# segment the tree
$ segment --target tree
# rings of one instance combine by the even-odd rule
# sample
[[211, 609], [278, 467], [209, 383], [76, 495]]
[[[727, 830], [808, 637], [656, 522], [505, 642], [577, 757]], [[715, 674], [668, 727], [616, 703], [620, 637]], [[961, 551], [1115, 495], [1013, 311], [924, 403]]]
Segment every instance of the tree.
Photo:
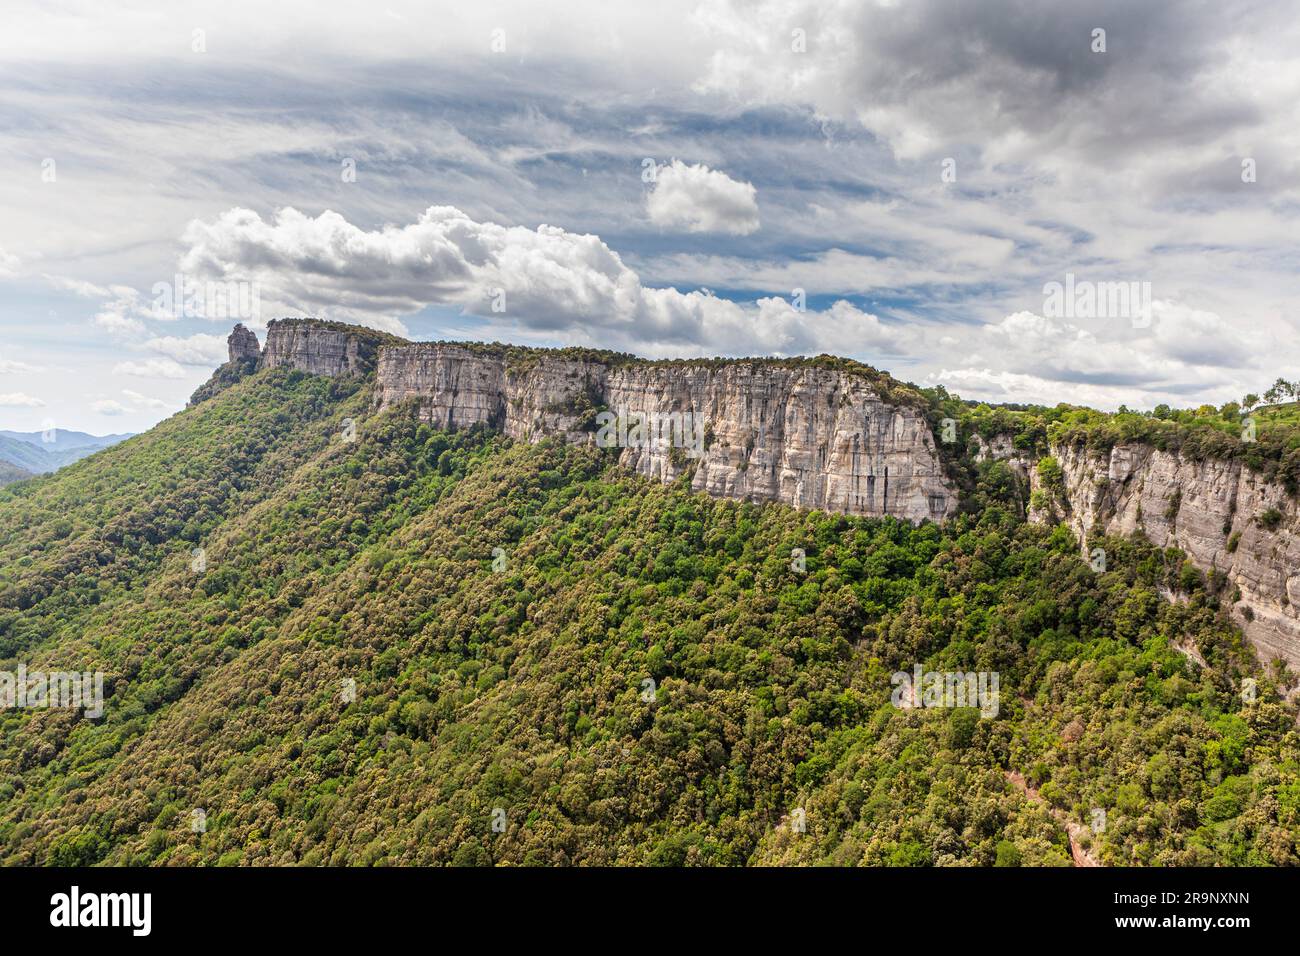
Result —
[[996, 853], [995, 867], [1019, 867], [1021, 863], [1021, 855], [1015, 844], [1007, 840], [1002, 840], [997, 844]]

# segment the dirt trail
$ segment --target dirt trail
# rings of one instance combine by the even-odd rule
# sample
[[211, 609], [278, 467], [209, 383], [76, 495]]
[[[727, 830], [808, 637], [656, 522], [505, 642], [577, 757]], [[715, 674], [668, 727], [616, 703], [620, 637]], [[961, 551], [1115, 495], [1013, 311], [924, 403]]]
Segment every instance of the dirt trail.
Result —
[[[1101, 867], [1101, 863], [1092, 853], [1082, 845], [1082, 838], [1089, 833], [1088, 828], [1070, 819], [1063, 811], [1049, 807], [1049, 812], [1066, 830], [1070, 845], [1071, 853], [1075, 866], [1084, 867]], [[1038, 791], [1029, 786], [1023, 775], [1015, 771], [1006, 771], [1006, 777], [1031, 800], [1046, 805]]]

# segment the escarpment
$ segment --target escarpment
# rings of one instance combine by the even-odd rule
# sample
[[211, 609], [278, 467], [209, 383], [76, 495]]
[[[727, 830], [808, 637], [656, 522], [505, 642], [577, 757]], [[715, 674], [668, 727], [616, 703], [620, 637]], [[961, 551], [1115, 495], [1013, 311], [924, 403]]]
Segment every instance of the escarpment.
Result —
[[257, 335], [240, 323], [234, 327], [227, 339], [228, 361], [216, 369], [211, 377], [192, 394], [188, 404], [194, 405], [213, 397], [249, 374], [257, 368], [261, 355], [261, 350]]
[[[1141, 443], [1126, 443], [1103, 453], [1072, 446], [1053, 446], [1050, 452], [1060, 465], [1066, 521], [1083, 542], [1092, 534], [1141, 534], [1159, 547], [1177, 547], [1202, 571], [1216, 571], [1227, 579], [1229, 596], [1235, 587], [1241, 600], [1231, 603], [1231, 614], [1266, 662], [1276, 656], [1300, 665], [1300, 517], [1295, 500], [1279, 485], [1266, 481], [1238, 459], [1194, 460]], [[1042, 480], [1034, 475], [1035, 485], [1041, 488]]]
[[374, 370], [381, 346], [405, 342], [398, 337], [366, 328], [310, 319], [282, 319], [269, 321], [265, 347], [261, 355], [261, 367], [286, 366], [313, 374], [332, 376], [369, 373]]
[[[413, 343], [373, 330], [315, 320], [272, 320], [259, 356], [256, 337], [242, 328], [230, 337], [231, 359], [195, 397], [207, 397], [255, 367], [288, 367], [319, 375], [373, 374], [376, 410], [409, 405], [420, 419], [444, 430], [490, 427], [517, 441], [552, 439], [616, 447], [622, 467], [667, 483], [688, 474], [694, 489], [716, 496], [858, 515], [890, 515], [913, 521], [942, 519], [958, 511], [958, 490], [943, 468], [923, 404], [893, 393], [899, 384], [863, 366], [831, 360], [707, 360], [661, 362], [587, 349], [544, 350], [469, 343]], [[1288, 493], [1232, 458], [1195, 459], [1134, 441], [1101, 453], [1072, 445], [1054, 445], [1048, 450], [1061, 466], [1060, 488], [1045, 489], [1035, 462], [1042, 451], [1023, 450], [1001, 435], [973, 440], [973, 461], [1002, 460], [1037, 492], [1049, 490], [1059, 507], [1029, 507], [1031, 519], [1064, 520], [1085, 544], [1095, 534], [1142, 534], [1159, 547], [1179, 547], [1198, 568], [1224, 576], [1226, 605], [1264, 661], [1277, 656], [1300, 665], [1300, 507]], [[664, 430], [638, 431], [638, 419], [669, 424]]]
[[622, 466], [645, 476], [670, 482], [693, 467], [692, 488], [717, 496], [756, 501], [780, 501], [793, 506], [864, 515], [888, 514], [911, 520], [940, 519], [956, 511], [956, 493], [943, 474], [928, 422], [916, 409], [885, 402], [865, 380], [853, 374], [811, 366], [793, 367], [743, 360], [721, 363], [605, 363], [548, 356], [512, 368], [505, 356], [439, 343], [384, 348], [379, 359], [376, 399], [379, 410], [412, 400], [421, 419], [448, 430], [487, 424], [518, 440], [534, 441], [554, 435], [578, 443], [598, 442], [597, 422], [624, 419], [645, 419], [670, 423], [674, 431], [661, 441], [617, 439]]
[[[690, 470], [693, 488], [717, 496], [862, 515], [890, 515], [909, 520], [940, 519], [956, 512], [956, 490], [945, 476], [927, 420], [918, 408], [888, 401], [864, 375], [811, 364], [748, 360], [657, 363], [603, 352], [595, 359], [570, 357], [566, 352], [438, 343], [410, 343], [351, 327], [298, 321], [271, 322], [262, 359], [263, 367], [288, 366], [315, 374], [338, 375], [364, 371], [374, 355], [377, 410], [409, 402], [422, 420], [449, 431], [483, 425], [525, 442], [557, 437], [576, 443], [598, 443], [599, 422], [621, 421], [625, 425], [616, 441], [622, 466], [645, 476], [671, 482]], [[636, 432], [638, 419], [669, 423], [659, 442]]]

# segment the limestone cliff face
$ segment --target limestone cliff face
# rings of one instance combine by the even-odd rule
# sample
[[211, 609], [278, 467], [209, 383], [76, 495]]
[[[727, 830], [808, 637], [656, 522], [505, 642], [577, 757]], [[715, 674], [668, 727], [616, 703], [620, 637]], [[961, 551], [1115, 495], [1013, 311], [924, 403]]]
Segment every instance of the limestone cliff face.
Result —
[[261, 350], [256, 334], [241, 324], [236, 324], [227, 340], [228, 350], [228, 361], [233, 362], [255, 362], [260, 358]]
[[232, 332], [227, 338], [228, 354], [228, 361], [216, 369], [210, 379], [202, 385], [191, 395], [188, 404], [194, 405], [213, 397], [254, 371], [258, 367], [261, 351], [257, 335], [241, 324], [236, 324]]
[[313, 374], [332, 376], [351, 374], [366, 374], [375, 368], [378, 351], [382, 345], [399, 343], [404, 340], [387, 334], [359, 327], [308, 319], [277, 319], [268, 323], [265, 346], [261, 359], [262, 367], [286, 366]]
[[[1159, 547], [1180, 547], [1201, 570], [1218, 569], [1240, 590], [1242, 600], [1232, 608], [1232, 616], [1255, 645], [1263, 662], [1278, 656], [1300, 665], [1300, 522], [1296, 502], [1279, 486], [1265, 481], [1236, 460], [1193, 461], [1140, 443], [1119, 445], [1106, 454], [1073, 447], [1054, 447], [1051, 452], [1062, 468], [1068, 512], [1065, 518], [1082, 540], [1092, 531], [1116, 534], [1139, 532]], [[1274, 508], [1282, 517], [1272, 529], [1257, 519]]]
[[634, 472], [669, 482], [696, 463], [692, 487], [717, 496], [757, 501], [781, 501], [793, 506], [864, 515], [888, 514], [909, 520], [940, 519], [956, 511], [956, 493], [943, 474], [928, 423], [916, 409], [888, 403], [859, 375], [810, 366], [788, 367], [759, 362], [709, 364], [628, 362], [608, 365], [553, 356], [510, 368], [504, 357], [445, 344], [417, 344], [383, 349], [378, 362], [376, 402], [380, 409], [411, 400], [421, 418], [443, 428], [464, 428], [479, 424], [502, 429], [509, 437], [533, 442], [552, 435], [583, 444], [597, 440], [592, 424], [598, 408], [623, 416], [674, 416], [699, 442], [621, 443], [620, 463]]

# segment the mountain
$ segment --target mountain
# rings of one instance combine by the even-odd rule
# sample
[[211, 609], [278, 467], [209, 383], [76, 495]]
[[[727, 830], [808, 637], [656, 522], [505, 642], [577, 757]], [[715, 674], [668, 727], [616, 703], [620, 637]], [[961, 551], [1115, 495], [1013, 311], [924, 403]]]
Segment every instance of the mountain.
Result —
[[0, 463], [8, 463], [28, 473], [39, 474], [48, 473], [125, 439], [129, 434], [94, 436], [86, 433], [61, 429], [37, 432], [21, 432], [0, 430]]
[[[405, 343], [373, 331], [307, 320], [272, 323], [260, 353], [236, 330], [229, 360], [180, 415], [43, 479], [0, 490], [0, 670], [103, 672], [104, 716], [41, 706], [0, 710], [0, 859], [9, 864], [844, 864], [848, 865], [1289, 864], [1300, 862], [1300, 748], [1289, 672], [1260, 661], [1232, 618], [1227, 584], [1190, 566], [1187, 553], [1139, 535], [1075, 534], [1070, 463], [1051, 454], [1126, 428], [1130, 440], [1165, 440], [1085, 409], [992, 409], [908, 386], [865, 366], [835, 358], [653, 362], [591, 349], [543, 350], [465, 343]], [[1150, 425], [1189, 454], [1207, 424]], [[630, 418], [670, 424], [666, 443], [655, 444]], [[1260, 468], [1282, 462], [1261, 427]], [[952, 696], [967, 685], [991, 696]]]
[[0, 430], [0, 436], [14, 439], [55, 451], [84, 448], [96, 449], [109, 446], [130, 437], [130, 433], [114, 434], [99, 436], [72, 430], [51, 428], [47, 431], [23, 432]]
[[22, 468], [5, 461], [0, 461], [0, 486], [32, 477], [32, 473]]

